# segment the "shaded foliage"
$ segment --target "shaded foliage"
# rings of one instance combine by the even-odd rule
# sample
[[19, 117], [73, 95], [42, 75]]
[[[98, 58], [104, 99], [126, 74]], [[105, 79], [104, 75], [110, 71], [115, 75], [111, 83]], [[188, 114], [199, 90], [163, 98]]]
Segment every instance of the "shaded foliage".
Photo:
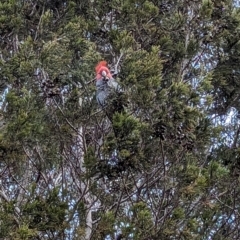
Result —
[[[0, 90], [1, 94], [0, 119], [0, 239], [220, 239], [239, 239], [239, 183], [239, 56], [240, 12], [239, 7], [234, 1], [200, 0], [191, 1], [145, 0], [87, 0], [57, 1], [5, 0], [0, 2]], [[124, 90], [119, 100], [112, 95], [108, 110], [99, 109], [95, 97], [94, 66], [101, 59], [108, 60], [111, 69], [117, 70], [116, 79]], [[125, 110], [118, 109], [120, 100]]]

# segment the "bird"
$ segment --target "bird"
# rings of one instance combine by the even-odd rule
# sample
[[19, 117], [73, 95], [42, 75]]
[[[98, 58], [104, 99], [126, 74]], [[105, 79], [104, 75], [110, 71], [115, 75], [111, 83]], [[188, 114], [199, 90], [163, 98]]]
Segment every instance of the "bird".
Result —
[[96, 65], [95, 69], [96, 77], [96, 99], [98, 103], [101, 108], [106, 110], [107, 116], [111, 121], [115, 112], [123, 112], [124, 109], [121, 96], [122, 94], [122, 90], [120, 86], [117, 82], [113, 77], [107, 65], [107, 61], [101, 61]]
[[96, 98], [99, 105], [103, 108], [106, 106], [106, 100], [110, 93], [111, 93], [111, 89], [108, 84], [108, 81], [112, 79], [113, 78], [110, 71], [107, 66], [107, 62], [105, 61], [101, 61], [96, 65], [95, 69], [96, 75]]

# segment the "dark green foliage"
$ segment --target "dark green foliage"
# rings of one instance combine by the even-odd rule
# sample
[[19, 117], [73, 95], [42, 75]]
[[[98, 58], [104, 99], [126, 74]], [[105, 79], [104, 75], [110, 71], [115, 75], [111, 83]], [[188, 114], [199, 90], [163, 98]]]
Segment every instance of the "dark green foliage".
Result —
[[49, 196], [45, 199], [40, 196], [36, 196], [36, 197], [33, 201], [29, 202], [27, 202], [25, 206], [23, 208], [23, 212], [24, 216], [29, 223], [29, 228], [32, 229], [36, 229], [39, 231], [62, 231], [63, 228], [67, 227], [66, 220], [66, 211], [68, 206], [66, 202], [61, 201], [59, 196], [59, 189], [53, 189], [50, 193], [49, 191]]
[[2, 204], [2, 205], [0, 213], [0, 222], [1, 220], [0, 229], [0, 237], [3, 238], [7, 237], [10, 231], [15, 231], [17, 227], [17, 223], [15, 219], [14, 218], [14, 202], [10, 202], [8, 203]]
[[[104, 0], [41, 1], [3, 0], [0, 4], [0, 172], [0, 239], [116, 239], [117, 235], [129, 239], [239, 239], [239, 169], [239, 116], [240, 16], [239, 6], [233, 0], [197, 0], [193, 1], [147, 0]], [[107, 109], [99, 109], [95, 96], [94, 68], [99, 60], [107, 60], [110, 68], [118, 67], [117, 80], [124, 92], [109, 97]]]

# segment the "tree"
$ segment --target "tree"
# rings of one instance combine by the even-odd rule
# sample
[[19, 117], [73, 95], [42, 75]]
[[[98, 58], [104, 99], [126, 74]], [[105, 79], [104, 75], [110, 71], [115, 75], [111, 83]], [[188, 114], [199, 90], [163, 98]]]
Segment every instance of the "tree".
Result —
[[[239, 170], [239, 57], [240, 11], [236, 1], [225, 0], [221, 1], [207, 0], [184, 1], [152, 0], [75, 1], [5, 0], [0, 3], [0, 31], [1, 41], [0, 70], [1, 87], [0, 182], [0, 239], [140, 239], [239, 239], [239, 188], [238, 184]], [[114, 114], [111, 122], [98, 106], [95, 97], [94, 68], [98, 61], [103, 59], [110, 63], [112, 68], [118, 72], [117, 79], [124, 91], [123, 98], [126, 103], [124, 112]]]

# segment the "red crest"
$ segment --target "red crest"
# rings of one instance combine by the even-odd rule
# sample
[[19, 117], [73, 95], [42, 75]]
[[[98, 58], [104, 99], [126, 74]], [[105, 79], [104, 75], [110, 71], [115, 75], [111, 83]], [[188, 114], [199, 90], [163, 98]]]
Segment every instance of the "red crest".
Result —
[[105, 61], [100, 61], [96, 66], [95, 68], [96, 74], [98, 73], [100, 68], [103, 67], [107, 67], [107, 62]]

